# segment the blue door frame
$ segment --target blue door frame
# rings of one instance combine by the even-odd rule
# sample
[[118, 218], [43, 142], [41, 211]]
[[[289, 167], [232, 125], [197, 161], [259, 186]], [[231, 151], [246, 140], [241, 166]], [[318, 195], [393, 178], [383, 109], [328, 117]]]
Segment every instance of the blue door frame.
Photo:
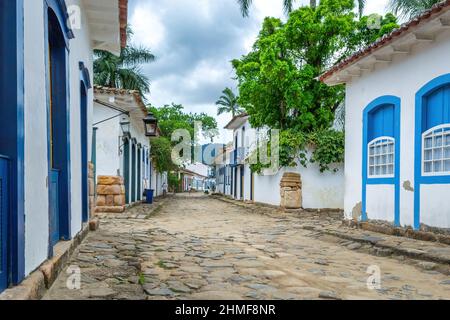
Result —
[[9, 179], [8, 196], [8, 202], [9, 208], [6, 209], [6, 215], [9, 220], [8, 230], [4, 235], [7, 239], [7, 243], [2, 243], [3, 249], [2, 254], [7, 254], [8, 260], [6, 274], [8, 284], [18, 284], [23, 280], [25, 273], [25, 242], [24, 185], [24, 24], [23, 14], [24, 8], [23, 0], [0, 1], [0, 45], [1, 49], [0, 62], [2, 69], [0, 77], [0, 154], [9, 158], [9, 166], [7, 174]]
[[81, 200], [82, 206], [82, 222], [84, 223], [88, 222], [89, 218], [89, 187], [88, 176], [89, 172], [88, 163], [88, 109], [88, 92], [91, 87], [90, 80], [89, 70], [85, 67], [83, 62], [79, 62], [80, 76], [80, 124], [81, 138], [80, 142], [81, 150], [81, 170], [82, 192], [82, 196]]
[[9, 160], [5, 158], [0, 155], [0, 292], [8, 287], [8, 247], [9, 241], [8, 242], [9, 211]]
[[136, 159], [136, 145], [133, 141], [131, 150], [132, 154], [131, 157], [132, 161], [131, 168], [132, 169], [131, 176], [131, 203], [137, 202], [136, 201]]
[[71, 221], [70, 158], [70, 121], [69, 98], [69, 73], [68, 69], [69, 45], [69, 39], [74, 36], [68, 30], [64, 19], [66, 11], [61, 6], [61, 1], [53, 0], [45, 0], [46, 42], [49, 46], [46, 46], [47, 82], [47, 94], [48, 142], [48, 156], [49, 170], [48, 175], [50, 180], [55, 177], [55, 171], [59, 171], [58, 183], [49, 184], [49, 201], [56, 196], [58, 200], [58, 213], [59, 229], [55, 231], [55, 227], [50, 222], [55, 221], [54, 212], [56, 205], [49, 206], [49, 258], [53, 256], [54, 237], [59, 233], [58, 240], [71, 240]]
[[142, 153], [142, 149], [140, 146], [138, 149], [138, 163], [137, 172], [138, 170], [137, 177], [137, 199], [138, 201], [142, 200], [142, 179], [143, 181], [142, 174], [142, 166], [143, 160]]
[[421, 206], [421, 185], [444, 184], [450, 184], [450, 176], [423, 176], [422, 171], [422, 135], [431, 124], [444, 124], [450, 122], [450, 99], [447, 97], [443, 102], [442, 110], [447, 113], [440, 119], [427, 119], [426, 109], [427, 107], [427, 99], [429, 95], [443, 87], [450, 85], [450, 74], [445, 74], [432, 80], [426, 84], [417, 92], [416, 97], [415, 122], [415, 171], [414, 216], [414, 227], [417, 231], [421, 226], [421, 214], [420, 210]]
[[[395, 185], [395, 197], [394, 222], [398, 227], [400, 224], [400, 179], [400, 144], [401, 146], [400, 133], [401, 102], [400, 98], [393, 96], [382, 96], [373, 101], [364, 109], [363, 118], [363, 141], [362, 150], [363, 154], [362, 161], [362, 220], [366, 222], [368, 218], [367, 211], [367, 185]], [[372, 139], [369, 134], [369, 128], [370, 114], [379, 108], [388, 105], [394, 106], [393, 119], [394, 126], [390, 134], [395, 140], [395, 173], [394, 178], [369, 178], [368, 173], [368, 144]]]
[[123, 174], [124, 176], [124, 180], [126, 196], [126, 203], [130, 205], [130, 142], [127, 138], [124, 144], [124, 154], [123, 158], [124, 164], [123, 163], [124, 170]]
[[59, 204], [59, 177], [60, 173], [59, 170], [51, 170], [49, 189], [50, 193], [49, 206], [50, 213], [49, 217], [50, 233], [50, 247], [51, 249], [59, 242], [60, 238], [60, 221], [59, 215], [60, 211]]

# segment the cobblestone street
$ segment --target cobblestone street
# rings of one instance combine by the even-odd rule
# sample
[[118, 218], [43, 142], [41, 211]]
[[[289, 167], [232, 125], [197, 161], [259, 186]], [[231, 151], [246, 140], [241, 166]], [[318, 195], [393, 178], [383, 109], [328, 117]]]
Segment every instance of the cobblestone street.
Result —
[[[90, 233], [71, 259], [70, 265], [81, 269], [81, 288], [73, 290], [67, 288], [68, 273], [63, 271], [44, 299], [450, 299], [450, 276], [436, 271], [433, 263], [412, 263], [404, 257], [371, 254], [370, 246], [327, 235], [305, 226], [314, 224], [323, 225], [340, 225], [340, 221], [331, 217], [318, 220], [282, 214], [268, 208], [266, 214], [205, 196], [195, 195], [184, 195], [168, 198], [151, 208], [144, 205], [130, 209], [126, 215], [103, 217], [99, 231]], [[367, 288], [368, 270], [371, 266], [381, 270], [381, 288], [371, 290]]]

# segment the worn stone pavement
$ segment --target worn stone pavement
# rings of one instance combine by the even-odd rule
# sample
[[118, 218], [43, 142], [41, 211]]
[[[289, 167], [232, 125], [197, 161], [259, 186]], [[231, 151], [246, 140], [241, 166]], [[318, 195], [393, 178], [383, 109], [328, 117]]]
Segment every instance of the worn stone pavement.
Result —
[[[43, 299], [313, 299], [450, 299], [450, 277], [433, 270], [433, 265], [422, 262], [421, 267], [410, 263], [403, 257], [386, 257], [370, 254], [370, 247], [331, 236], [303, 227], [314, 223], [324, 225], [338, 223], [332, 218], [317, 220], [273, 213], [269, 215], [204, 196], [193, 194], [169, 198], [155, 207], [143, 205], [129, 210], [126, 215], [104, 216], [99, 231], [91, 233], [75, 253], [70, 263], [72, 272], [77, 266], [81, 273], [81, 286], [77, 289], [69, 290], [66, 283], [76, 277], [63, 272]], [[381, 288], [372, 290], [367, 287], [368, 271], [369, 267], [381, 270]]]

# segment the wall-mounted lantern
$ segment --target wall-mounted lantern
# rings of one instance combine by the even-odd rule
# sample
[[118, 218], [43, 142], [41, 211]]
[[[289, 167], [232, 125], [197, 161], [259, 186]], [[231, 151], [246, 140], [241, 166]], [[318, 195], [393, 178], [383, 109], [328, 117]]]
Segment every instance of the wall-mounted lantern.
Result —
[[124, 137], [129, 137], [131, 136], [130, 129], [130, 120], [126, 118], [123, 118], [120, 123], [120, 124]]
[[157, 126], [158, 122], [155, 116], [151, 113], [149, 113], [143, 120], [144, 122], [146, 134], [147, 137], [156, 137], [157, 135]]

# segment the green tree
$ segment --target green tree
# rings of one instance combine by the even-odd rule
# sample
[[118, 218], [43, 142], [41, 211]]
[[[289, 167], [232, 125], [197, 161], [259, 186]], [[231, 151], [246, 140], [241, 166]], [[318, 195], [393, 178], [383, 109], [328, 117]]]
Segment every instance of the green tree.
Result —
[[176, 165], [172, 162], [171, 154], [172, 156], [172, 147], [171, 142], [168, 138], [164, 137], [159, 137], [155, 138], [152, 138], [151, 143], [150, 155], [152, 159], [153, 166], [159, 173], [168, 172], [172, 171], [177, 169]]
[[242, 113], [243, 109], [239, 106], [238, 102], [238, 98], [230, 88], [227, 88], [222, 92], [223, 94], [216, 103], [218, 107], [218, 115], [220, 115], [224, 113], [231, 113], [233, 117], [238, 114]]
[[344, 86], [329, 87], [317, 80], [325, 70], [383, 34], [395, 26], [395, 17], [389, 16], [381, 19], [379, 28], [368, 27], [368, 18], [356, 19], [353, 0], [322, 0], [316, 8], [305, 6], [291, 13], [286, 23], [274, 18], [266, 18], [252, 51], [245, 56], [232, 62], [236, 72], [240, 94], [239, 103], [244, 106], [249, 115], [252, 126], [258, 128], [268, 127], [281, 130], [280, 149], [280, 165], [290, 166], [294, 159], [304, 164], [305, 154], [301, 152], [308, 145], [316, 146], [316, 153], [308, 160], [318, 162], [322, 170], [328, 170], [330, 161], [342, 159], [343, 148], [334, 148], [333, 144], [341, 146], [343, 142], [343, 134], [331, 130], [337, 108], [342, 105], [344, 97]]
[[[120, 56], [117, 56], [109, 52], [101, 50], [94, 50], [94, 84], [102, 86], [139, 91], [142, 96], [150, 91], [149, 88], [150, 83], [148, 77], [142, 72], [141, 64], [149, 63], [154, 61], [155, 57], [147, 47], [129, 45], [121, 50]], [[132, 37], [133, 33], [128, 27], [128, 35], [129, 39]]]
[[[253, 0], [238, 0], [239, 5], [240, 5], [243, 16], [247, 17], [249, 14], [250, 7], [252, 4]], [[296, 2], [296, 0], [283, 0], [283, 5], [285, 13], [290, 13], [293, 9], [294, 2]], [[366, 0], [357, 0], [359, 11], [359, 15], [362, 17], [364, 8], [365, 8]], [[310, 7], [312, 8], [316, 8], [319, 0], [310, 0]]]
[[426, 10], [430, 8], [437, 3], [441, 2], [443, 0], [390, 0], [388, 5], [388, 9], [394, 13], [402, 17], [407, 19], [411, 19], [420, 14]]
[[217, 133], [218, 128], [216, 119], [204, 113], [188, 113], [184, 112], [184, 107], [180, 104], [176, 104], [172, 103], [171, 105], [166, 105], [159, 108], [152, 106], [148, 107], [158, 120], [158, 127], [160, 128], [162, 136], [171, 139], [173, 131], [180, 129], [184, 129], [188, 131], [192, 138], [194, 135], [194, 126], [195, 122], [201, 122], [203, 133], [205, 138], [213, 138]]

